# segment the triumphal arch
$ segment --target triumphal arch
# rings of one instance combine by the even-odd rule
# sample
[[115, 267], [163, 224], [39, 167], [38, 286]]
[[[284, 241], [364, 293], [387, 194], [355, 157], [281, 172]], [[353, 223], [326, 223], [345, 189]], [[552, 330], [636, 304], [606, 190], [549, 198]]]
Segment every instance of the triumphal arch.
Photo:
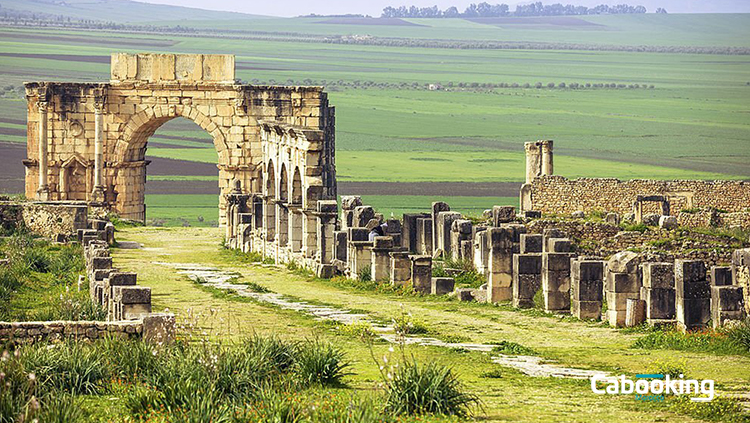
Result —
[[116, 53], [111, 56], [111, 77], [109, 82], [79, 83], [57, 82], [31, 82], [25, 84], [28, 103], [28, 131], [25, 192], [27, 197], [45, 201], [81, 200], [108, 208], [125, 219], [144, 220], [146, 216], [144, 198], [148, 160], [145, 156], [148, 138], [165, 122], [178, 117], [189, 118], [212, 136], [217, 155], [220, 223], [225, 224], [228, 217], [227, 195], [247, 194], [263, 204], [267, 220], [273, 214], [273, 233], [286, 238], [284, 242], [297, 243], [298, 235], [276, 229], [289, 222], [294, 226], [307, 213], [317, 210], [318, 201], [336, 199], [334, 131], [334, 111], [321, 87], [260, 86], [244, 84], [235, 79], [235, 59], [232, 55], [171, 54], [136, 54]]

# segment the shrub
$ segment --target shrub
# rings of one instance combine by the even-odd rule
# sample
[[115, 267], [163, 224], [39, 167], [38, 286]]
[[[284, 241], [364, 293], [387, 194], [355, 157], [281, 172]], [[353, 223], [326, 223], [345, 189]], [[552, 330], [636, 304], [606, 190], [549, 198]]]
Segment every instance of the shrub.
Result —
[[473, 415], [473, 408], [481, 405], [479, 399], [476, 395], [467, 393], [453, 372], [451, 368], [434, 363], [422, 365], [413, 360], [405, 360], [395, 370], [391, 379], [387, 381], [387, 390], [386, 407], [389, 412], [398, 415], [410, 415], [430, 413], [461, 416], [466, 417]]
[[719, 396], [708, 402], [696, 402], [691, 400], [689, 395], [676, 395], [668, 397], [667, 402], [669, 408], [679, 413], [688, 415], [698, 419], [710, 421], [733, 422], [746, 422], [750, 420], [737, 399]]
[[328, 343], [317, 340], [305, 342], [300, 348], [295, 370], [295, 374], [304, 386], [314, 385], [329, 386], [338, 386], [342, 385], [341, 381], [344, 376], [348, 375], [347, 369], [350, 365], [345, 360], [345, 356], [343, 350]]
[[406, 313], [402, 310], [400, 314], [392, 318], [392, 323], [395, 331], [400, 334], [424, 334], [430, 332], [424, 321], [415, 317], [409, 313]]
[[263, 372], [272, 373], [270, 372], [283, 373], [290, 369], [294, 363], [297, 357], [300, 345], [296, 342], [286, 341], [274, 336], [260, 336], [256, 334], [245, 341], [244, 347], [249, 355], [249, 359], [253, 361], [258, 368], [264, 367]]
[[628, 224], [625, 224], [621, 225], [622, 229], [625, 231], [631, 231], [640, 232], [642, 233], [647, 231], [648, 230], [648, 226], [643, 223], [632, 223]]
[[371, 269], [369, 266], [365, 266], [360, 269], [358, 273], [357, 278], [360, 282], [365, 282], [372, 281]]
[[109, 378], [104, 358], [97, 349], [74, 341], [62, 342], [64, 343], [55, 344], [48, 348], [46, 345], [40, 344], [21, 351], [21, 355], [26, 371], [34, 373], [40, 385], [48, 388], [52, 387], [61, 391], [76, 395], [93, 395], [99, 393], [103, 382]]
[[710, 330], [698, 331], [683, 333], [676, 330], [662, 330], [651, 332], [635, 341], [632, 347], [646, 349], [666, 349], [707, 352], [718, 354], [735, 354], [750, 355], [750, 350], [747, 343], [750, 331], [750, 324], [746, 321], [735, 325], [728, 325], [718, 331]]
[[348, 324], [340, 326], [340, 331], [344, 334], [357, 337], [363, 340], [370, 340], [375, 337], [375, 333], [373, 330], [372, 326], [369, 322], [362, 320], [358, 320], [358, 321]]
[[503, 354], [512, 355], [535, 355], [538, 353], [530, 348], [514, 342], [508, 341], [503, 340], [493, 347], [492, 352]]

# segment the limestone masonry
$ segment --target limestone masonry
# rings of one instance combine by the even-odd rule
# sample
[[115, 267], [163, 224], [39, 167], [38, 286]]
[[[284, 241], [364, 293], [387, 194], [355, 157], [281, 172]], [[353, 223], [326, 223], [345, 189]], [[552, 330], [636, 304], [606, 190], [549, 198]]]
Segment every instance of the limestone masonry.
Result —
[[[285, 131], [274, 135], [301, 143], [309, 142], [330, 149], [318, 173], [300, 174], [306, 186], [326, 186], [310, 195], [335, 195], [335, 185], [333, 145], [334, 109], [328, 105], [327, 97], [320, 87], [281, 87], [245, 85], [235, 81], [234, 55], [137, 54], [115, 53], [111, 59], [111, 81], [98, 83], [31, 82], [25, 84], [28, 106], [26, 177], [25, 189], [26, 197], [43, 201], [56, 200], [79, 200], [107, 205], [123, 218], [144, 220], [146, 215], [144, 200], [147, 161], [145, 155], [147, 139], [164, 123], [177, 117], [190, 119], [212, 135], [218, 158], [219, 178], [218, 185], [224, 195], [231, 190], [231, 180], [239, 180], [245, 193], [263, 195], [267, 165], [278, 166], [274, 174], [281, 177], [284, 170], [279, 160], [264, 161], [264, 135], [273, 130]], [[300, 168], [286, 168], [290, 182]], [[272, 154], [288, 155], [288, 146]], [[225, 210], [224, 196], [220, 196], [220, 209]], [[308, 157], [308, 165], [316, 158]], [[225, 215], [220, 213], [221, 225]]]

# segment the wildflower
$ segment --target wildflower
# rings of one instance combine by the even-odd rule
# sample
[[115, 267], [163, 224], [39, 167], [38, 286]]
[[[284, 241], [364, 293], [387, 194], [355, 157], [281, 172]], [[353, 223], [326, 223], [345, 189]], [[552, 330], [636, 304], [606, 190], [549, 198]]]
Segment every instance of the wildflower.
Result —
[[33, 373], [29, 373], [28, 378], [31, 382], [32, 382], [36, 381], [36, 377], [35, 373], [31, 372]]

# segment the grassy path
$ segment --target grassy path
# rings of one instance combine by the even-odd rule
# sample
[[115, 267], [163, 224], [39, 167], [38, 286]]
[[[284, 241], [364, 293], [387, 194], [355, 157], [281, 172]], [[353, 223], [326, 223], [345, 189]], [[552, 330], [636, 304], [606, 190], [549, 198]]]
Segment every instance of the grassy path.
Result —
[[[379, 375], [367, 348], [358, 341], [339, 334], [327, 325], [300, 314], [226, 296], [212, 294], [171, 269], [153, 262], [192, 263], [215, 266], [239, 272], [243, 282], [254, 282], [279, 293], [305, 300], [364, 312], [376, 318], [388, 319], [403, 310], [421, 318], [436, 337], [460, 336], [468, 342], [495, 343], [503, 340], [516, 342], [535, 350], [542, 356], [572, 367], [602, 369], [616, 373], [642, 373], [656, 360], [685, 359], [690, 377], [715, 379], [721, 389], [747, 391], [750, 386], [750, 358], [669, 351], [636, 350], [628, 348], [639, 335], [611, 329], [602, 325], [517, 312], [506, 308], [480, 304], [467, 304], [431, 298], [407, 297], [358, 291], [325, 281], [311, 280], [291, 273], [284, 269], [241, 265], [219, 251], [222, 232], [214, 228], [132, 228], [119, 233], [119, 239], [140, 242], [145, 248], [135, 250], [115, 249], [115, 267], [139, 272], [139, 284], [152, 287], [154, 308], [175, 311], [183, 324], [194, 322], [217, 336], [237, 338], [255, 332], [271, 332], [294, 338], [317, 336], [324, 337], [346, 348], [356, 374], [351, 377], [350, 385], [359, 389], [372, 389]], [[662, 408], [637, 402], [628, 396], [596, 396], [589, 390], [588, 381], [532, 378], [492, 363], [488, 354], [451, 351], [440, 348], [410, 347], [406, 350], [421, 360], [433, 359], [452, 365], [469, 387], [484, 400], [488, 421], [531, 420], [598, 421], [604, 414], [616, 421], [690, 420], [667, 412]], [[502, 378], [481, 377], [485, 372], [500, 370]], [[387, 353], [387, 345], [376, 345], [376, 357]]]

